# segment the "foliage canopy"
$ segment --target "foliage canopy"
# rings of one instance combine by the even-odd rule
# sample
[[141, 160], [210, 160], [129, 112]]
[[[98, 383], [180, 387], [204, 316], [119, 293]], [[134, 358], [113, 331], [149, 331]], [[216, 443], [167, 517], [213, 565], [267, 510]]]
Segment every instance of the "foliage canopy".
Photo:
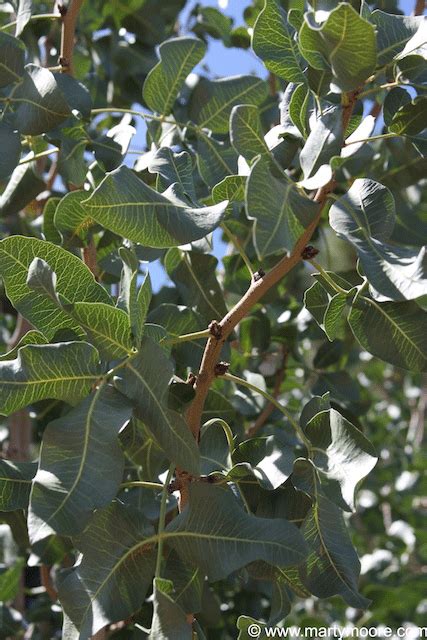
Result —
[[[32, 638], [51, 638], [62, 626], [66, 640], [101, 637], [166, 639], [247, 638], [249, 621], [316, 623], [348, 619], [379, 624], [418, 619], [426, 536], [416, 548], [412, 535], [419, 532], [423, 503], [399, 497], [395, 490], [415, 487], [424, 469], [418, 453], [426, 401], [420, 389], [427, 362], [426, 166], [426, 21], [421, 15], [403, 16], [397, 4], [353, 1], [252, 0], [237, 27], [225, 11], [180, 0], [70, 1], [56, 9], [41, 1], [18, 0], [0, 8], [0, 234], [1, 321], [0, 406], [3, 455], [0, 470], [0, 638], [22, 638], [26, 624], [33, 624]], [[256, 55], [260, 73], [217, 78], [209, 69], [211, 46], [215, 39], [233, 55]], [[43, 592], [22, 615], [17, 613], [24, 564], [40, 567]], [[385, 575], [374, 557], [384, 544], [396, 564]], [[414, 596], [402, 609], [402, 583]], [[386, 536], [405, 542], [408, 559]], [[358, 507], [357, 489], [370, 472]], [[356, 547], [364, 553], [363, 583]]]

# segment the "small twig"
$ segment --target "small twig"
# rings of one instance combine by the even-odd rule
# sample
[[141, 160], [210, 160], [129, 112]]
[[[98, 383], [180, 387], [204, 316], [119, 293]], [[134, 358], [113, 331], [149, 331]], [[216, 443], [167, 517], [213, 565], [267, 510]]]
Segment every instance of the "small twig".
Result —
[[[57, 19], [61, 17], [59, 13], [47, 13], [45, 14], [36, 14], [31, 16], [29, 21], [35, 21], [45, 19]], [[7, 29], [15, 27], [17, 25], [17, 21], [15, 20], [0, 27], [0, 30], [7, 30]]]
[[69, 4], [66, 8], [61, 3], [58, 7], [62, 20], [61, 42], [59, 64], [64, 68], [63, 71], [73, 76], [73, 53], [75, 41], [75, 33], [78, 16], [84, 0], [70, 0]]
[[46, 592], [52, 601], [52, 602], [56, 602], [58, 597], [58, 593], [53, 584], [51, 573], [51, 567], [47, 565], [42, 564], [40, 568], [40, 577], [41, 585], [45, 588]]
[[97, 261], [97, 256], [95, 243], [93, 237], [91, 237], [87, 246], [82, 249], [82, 255], [83, 261], [90, 270], [94, 276], [98, 280], [99, 278], [99, 271]]
[[[276, 406], [270, 400], [266, 405], [252, 426], [248, 429], [246, 434], [249, 438], [255, 436], [265, 423], [273, 412]], [[289, 355], [289, 351], [283, 346], [282, 353], [282, 360], [281, 365], [276, 372], [275, 377], [275, 382], [272, 397], [277, 400], [281, 386], [286, 376], [286, 366]]]
[[161, 572], [163, 557], [163, 536], [162, 536], [165, 526], [166, 514], [167, 500], [169, 493], [168, 488], [175, 470], [175, 466], [173, 463], [169, 468], [162, 492], [157, 536], [158, 534], [158, 543], [155, 576], [157, 578], [161, 577]]
[[414, 17], [415, 16], [422, 16], [424, 13], [426, 7], [426, 3], [425, 0], [416, 0], [413, 12]]

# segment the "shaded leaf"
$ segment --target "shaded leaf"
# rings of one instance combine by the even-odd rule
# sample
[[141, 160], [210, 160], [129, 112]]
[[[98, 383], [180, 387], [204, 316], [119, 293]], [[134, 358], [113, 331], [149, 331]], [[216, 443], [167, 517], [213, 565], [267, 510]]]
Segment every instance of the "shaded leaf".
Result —
[[229, 489], [203, 483], [195, 483], [190, 486], [190, 505], [166, 527], [165, 534], [168, 546], [172, 547], [186, 562], [197, 565], [212, 580], [219, 580], [241, 567], [255, 560], [263, 560], [273, 565], [286, 566], [297, 564], [304, 559], [306, 551], [301, 535], [295, 526], [282, 519], [257, 518], [244, 512]]
[[165, 267], [169, 276], [176, 284], [187, 306], [195, 307], [208, 323], [213, 319], [219, 320], [226, 315], [227, 311], [222, 292], [216, 277], [215, 272], [218, 261], [214, 256], [193, 252], [182, 251], [178, 249], [170, 249], [165, 258]]
[[425, 129], [426, 125], [426, 121], [425, 116], [427, 108], [427, 97], [423, 96], [418, 96], [415, 99], [400, 107], [394, 115], [391, 122], [388, 127], [390, 131], [399, 135], [414, 135]]
[[302, 582], [316, 597], [325, 598], [337, 594], [341, 595], [348, 604], [356, 608], [366, 608], [370, 602], [359, 594], [357, 587], [357, 582], [360, 571], [360, 563], [350, 540], [341, 512], [337, 506], [326, 498], [321, 492], [314, 468], [309, 461], [300, 459], [296, 461], [292, 479], [295, 486], [310, 493], [315, 499], [315, 503], [301, 527], [301, 531], [311, 550], [306, 563], [300, 567], [299, 571]]
[[81, 639], [90, 637], [107, 624], [128, 618], [141, 607], [151, 583], [155, 564], [155, 555], [153, 551], [156, 539], [152, 525], [146, 521], [140, 512], [131, 507], [126, 507], [119, 502], [113, 502], [109, 507], [97, 511], [94, 517], [83, 534], [75, 539], [75, 545], [83, 555], [73, 569], [64, 571], [61, 577], [58, 591], [60, 600], [65, 612], [79, 630]]
[[420, 296], [425, 292], [427, 283], [427, 267], [424, 250], [418, 251], [386, 243], [394, 227], [395, 215], [394, 198], [388, 189], [375, 181], [366, 179], [356, 179], [347, 193], [334, 203], [330, 210], [330, 224], [338, 235], [351, 242], [356, 248], [364, 271], [369, 279], [370, 284], [380, 293], [394, 300], [411, 299]]
[[28, 462], [17, 462], [0, 459], [0, 511], [14, 511], [27, 508], [32, 480], [35, 474], [37, 467], [36, 463]]
[[319, 472], [321, 485], [327, 497], [345, 510], [353, 510], [355, 489], [359, 482], [370, 473], [376, 464], [378, 459], [372, 445], [362, 432], [353, 425], [334, 409], [328, 409], [316, 414], [308, 423], [305, 428], [305, 432], [314, 448], [313, 461]]
[[138, 356], [128, 361], [125, 367], [119, 370], [115, 379], [115, 386], [132, 401], [136, 409], [137, 417], [142, 420], [152, 436], [169, 458], [182, 468], [195, 475], [199, 474], [199, 452], [194, 438], [181, 415], [167, 408], [168, 385], [173, 373], [173, 367], [172, 363], [162, 349], [149, 338], [144, 337], [141, 344], [141, 348]]
[[132, 409], [130, 403], [111, 387], [101, 385], [98, 390], [65, 415], [49, 424], [44, 432], [38, 471], [34, 479], [30, 502], [29, 517], [29, 533], [31, 542], [35, 543], [49, 536], [54, 532], [62, 535], [73, 536], [81, 532], [89, 521], [94, 509], [103, 507], [110, 503], [117, 493], [123, 475], [124, 457], [117, 437], [120, 430], [130, 418]]
[[386, 13], [378, 9], [373, 11], [370, 17], [370, 21], [376, 26], [376, 32], [378, 59], [378, 64], [382, 66], [390, 63], [417, 31], [423, 21], [422, 17], [394, 15]]
[[161, 147], [155, 154], [149, 163], [148, 168], [150, 172], [157, 173], [161, 179], [161, 190], [165, 189], [173, 183], [178, 183], [182, 186], [182, 191], [194, 201], [197, 200], [193, 180], [193, 162], [189, 153], [185, 151], [178, 153], [174, 153], [169, 147]]
[[3, 153], [0, 156], [0, 182], [6, 178], [13, 172], [19, 161], [21, 150], [21, 141], [19, 133], [15, 128], [6, 122], [1, 121], [0, 124], [0, 145]]
[[47, 69], [31, 64], [26, 66], [26, 70], [22, 82], [11, 99], [12, 104], [17, 103], [15, 114], [15, 124], [23, 135], [38, 135], [50, 130], [60, 124], [71, 115], [70, 109], [52, 73]]
[[23, 42], [1, 30], [0, 35], [0, 87], [3, 87], [13, 83], [19, 82], [24, 74], [25, 48]]
[[397, 302], [378, 302], [365, 296], [359, 296], [353, 302], [348, 319], [351, 329], [362, 347], [374, 355], [401, 368], [417, 371], [425, 371], [427, 364], [427, 314], [413, 301]]
[[253, 165], [247, 185], [246, 196], [246, 209], [248, 218], [255, 220], [254, 231], [254, 243], [260, 261], [266, 256], [284, 250], [291, 250], [305, 229], [314, 218], [318, 210], [318, 206], [300, 193], [295, 185], [279, 168], [260, 157]]
[[304, 188], [311, 189], [316, 189], [329, 182], [332, 177], [332, 170], [329, 163], [333, 156], [339, 155], [343, 140], [342, 113], [341, 107], [331, 107], [318, 117], [314, 125], [300, 154], [300, 162], [304, 175], [304, 180], [300, 183]]
[[157, 578], [154, 580], [153, 599], [153, 607], [154, 609], [151, 630], [149, 637], [150, 640], [192, 640], [193, 634], [192, 628], [188, 621], [185, 613], [179, 605], [175, 601], [173, 597], [173, 583], [167, 580]]

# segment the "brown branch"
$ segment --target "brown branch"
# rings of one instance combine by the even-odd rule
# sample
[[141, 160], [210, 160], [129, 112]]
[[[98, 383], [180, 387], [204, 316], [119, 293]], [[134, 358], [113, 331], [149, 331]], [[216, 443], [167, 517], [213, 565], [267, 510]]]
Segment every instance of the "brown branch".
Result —
[[[318, 190], [314, 198], [319, 206], [315, 217], [298, 240], [289, 256], [283, 258], [266, 274], [260, 271], [254, 275], [247, 291], [234, 307], [226, 315], [219, 323], [215, 323], [215, 328], [205, 347], [199, 373], [194, 387], [196, 394], [186, 414], [187, 423], [195, 439], [199, 441], [201, 418], [204, 406], [210, 387], [215, 377], [215, 365], [219, 362], [222, 349], [227, 339], [239, 322], [248, 314], [251, 309], [265, 294], [269, 290], [294, 268], [302, 259], [302, 252], [310, 240], [319, 223], [329, 193], [334, 187], [334, 179]], [[344, 133], [346, 131], [359, 91], [357, 90], [344, 96], [342, 120]], [[182, 486], [180, 493], [180, 510], [187, 504], [189, 496], [189, 486], [188, 475], [178, 468], [177, 475], [181, 480]]]
[[[248, 438], [255, 436], [265, 423], [273, 412], [275, 407], [275, 406], [272, 402], [268, 402], [252, 426], [248, 430], [246, 434]], [[272, 395], [275, 400], [279, 395], [281, 386], [286, 376], [286, 366], [289, 355], [287, 348], [283, 346], [283, 354], [281, 366], [279, 368], [276, 373], [274, 387]]]
[[426, 7], [426, 3], [425, 0], [416, 0], [413, 13], [414, 16], [422, 16], [424, 13]]
[[75, 41], [75, 33], [78, 16], [84, 0], [70, 0], [68, 6], [62, 4], [62, 1], [57, 5], [62, 18], [61, 42], [59, 63], [63, 69], [63, 72], [73, 75], [73, 53]]
[[100, 278], [99, 277], [99, 271], [97, 261], [97, 256], [95, 243], [93, 237], [91, 237], [87, 246], [83, 248], [82, 253], [83, 260], [86, 265], [90, 270], [96, 279]]
[[51, 573], [51, 567], [47, 565], [42, 564], [40, 568], [40, 580], [42, 585], [45, 589], [47, 594], [54, 603], [57, 601], [58, 594], [53, 584]]

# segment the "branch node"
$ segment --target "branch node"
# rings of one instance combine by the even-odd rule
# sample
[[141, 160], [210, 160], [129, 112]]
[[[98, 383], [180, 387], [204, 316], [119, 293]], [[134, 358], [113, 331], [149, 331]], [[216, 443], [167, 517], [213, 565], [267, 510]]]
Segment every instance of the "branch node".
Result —
[[215, 376], [220, 376], [225, 375], [228, 371], [230, 365], [231, 364], [224, 361], [219, 361], [221, 362], [216, 363], [214, 368], [214, 372]]
[[186, 382], [186, 384], [191, 385], [189, 386], [194, 387], [197, 381], [197, 376], [192, 372], [191, 371], [188, 375]]
[[60, 14], [61, 18], [63, 18], [66, 16], [68, 9], [69, 8], [65, 5], [61, 3], [59, 3], [58, 6], [58, 10]]
[[209, 331], [212, 336], [218, 340], [221, 339], [222, 335], [222, 328], [219, 322], [215, 320], [212, 320], [208, 327]]
[[261, 268], [259, 268], [257, 272], [253, 275], [253, 281], [256, 282], [262, 279], [265, 275], [265, 271]]
[[301, 253], [301, 256], [303, 260], [310, 260], [314, 258], [319, 252], [319, 250], [313, 246], [311, 245], [307, 245], [303, 250]]

